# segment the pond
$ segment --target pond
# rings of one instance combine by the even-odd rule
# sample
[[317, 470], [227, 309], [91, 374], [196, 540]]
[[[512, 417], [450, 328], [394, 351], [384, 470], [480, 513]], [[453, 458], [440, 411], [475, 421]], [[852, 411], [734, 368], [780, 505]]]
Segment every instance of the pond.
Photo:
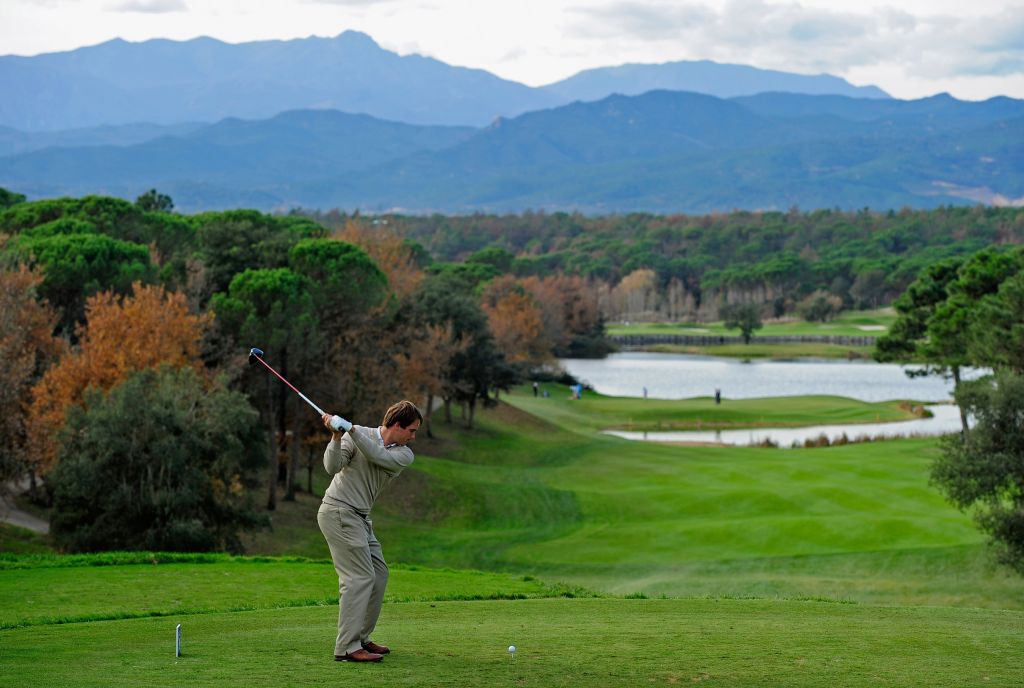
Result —
[[[905, 371], [908, 367], [861, 360], [806, 359], [789, 361], [756, 360], [745, 362], [738, 359], [679, 354], [664, 354], [641, 352], [626, 352], [611, 355], [604, 359], [561, 359], [567, 371], [602, 394], [614, 396], [642, 397], [645, 387], [650, 398], [675, 399], [714, 396], [716, 388], [724, 399], [814, 395], [837, 395], [871, 402], [900, 399], [928, 402], [950, 401], [954, 382], [935, 376], [908, 378]], [[965, 372], [965, 378], [977, 377], [982, 371]]]
[[[893, 400], [927, 401], [933, 417], [902, 422], [819, 426], [800, 428], [762, 428], [738, 430], [670, 432], [608, 432], [629, 439], [668, 442], [711, 443], [742, 445], [759, 444], [768, 439], [783, 448], [825, 435], [832, 441], [845, 434], [847, 438], [919, 436], [946, 434], [960, 430], [959, 410], [951, 403], [953, 382], [937, 376], [909, 378], [905, 372], [909, 367], [858, 360], [805, 359], [789, 361], [756, 360], [745, 362], [738, 359], [691, 355], [627, 352], [612, 355], [604, 359], [561, 359], [567, 371], [602, 394], [614, 396], [643, 397], [645, 389], [649, 398], [676, 399], [713, 396], [720, 389], [724, 404], [730, 399], [815, 395], [837, 395], [870, 402]], [[970, 370], [963, 373], [966, 380], [977, 377], [986, 371]]]

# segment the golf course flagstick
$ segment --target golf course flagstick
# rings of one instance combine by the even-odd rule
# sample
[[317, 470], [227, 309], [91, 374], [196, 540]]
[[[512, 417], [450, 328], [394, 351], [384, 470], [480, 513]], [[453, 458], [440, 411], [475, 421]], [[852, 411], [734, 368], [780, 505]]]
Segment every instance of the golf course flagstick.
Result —
[[[249, 354], [248, 360], [250, 365], [257, 361], [278, 378], [316, 411], [321, 418], [326, 413], [281, 375], [263, 359], [264, 354], [263, 350], [256, 348], [251, 348]], [[339, 416], [333, 415], [331, 422], [331, 427], [336, 431], [342, 428], [343, 421]]]

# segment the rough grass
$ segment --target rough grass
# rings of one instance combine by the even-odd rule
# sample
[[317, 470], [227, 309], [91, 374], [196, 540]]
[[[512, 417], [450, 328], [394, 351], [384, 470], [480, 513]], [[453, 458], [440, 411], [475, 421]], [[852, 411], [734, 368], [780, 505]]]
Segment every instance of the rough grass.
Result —
[[0, 522], [0, 553], [10, 553], [14, 554], [29, 553], [42, 553], [51, 552], [53, 548], [51, 536], [38, 534], [23, 528]]

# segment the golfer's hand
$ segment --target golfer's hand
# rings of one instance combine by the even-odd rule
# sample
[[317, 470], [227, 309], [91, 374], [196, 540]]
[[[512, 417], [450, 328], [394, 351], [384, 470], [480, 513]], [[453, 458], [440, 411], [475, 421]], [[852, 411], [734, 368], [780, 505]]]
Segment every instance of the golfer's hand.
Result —
[[325, 426], [332, 431], [332, 434], [336, 436], [352, 428], [352, 424], [345, 419], [339, 416], [325, 413], [322, 417]]

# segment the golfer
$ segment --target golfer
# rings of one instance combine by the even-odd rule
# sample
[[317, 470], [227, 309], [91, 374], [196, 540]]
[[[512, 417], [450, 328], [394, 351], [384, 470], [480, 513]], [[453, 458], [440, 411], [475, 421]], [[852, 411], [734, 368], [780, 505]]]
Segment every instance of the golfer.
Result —
[[325, 494], [316, 519], [327, 542], [339, 579], [339, 615], [335, 654], [335, 661], [378, 662], [391, 650], [370, 640], [380, 614], [389, 572], [369, 517], [372, 506], [386, 485], [414, 461], [414, 456], [408, 444], [414, 440], [423, 417], [411, 401], [399, 401], [386, 411], [380, 427], [372, 428], [354, 425], [339, 417], [334, 423], [340, 430], [331, 428], [332, 414], [323, 414], [324, 423], [333, 433], [324, 455], [324, 465], [328, 473], [334, 476]]

